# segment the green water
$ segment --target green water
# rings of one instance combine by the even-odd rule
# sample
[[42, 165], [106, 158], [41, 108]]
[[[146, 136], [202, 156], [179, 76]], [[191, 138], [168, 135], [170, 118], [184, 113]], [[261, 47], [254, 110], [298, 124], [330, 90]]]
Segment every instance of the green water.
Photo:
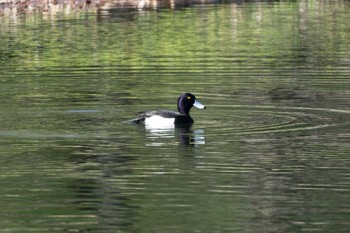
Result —
[[[190, 232], [350, 232], [350, 162], [349, 158], [350, 124], [350, 5], [348, 1], [284, 1], [275, 3], [237, 3], [197, 5], [172, 9], [144, 10], [113, 9], [70, 13], [59, 12], [48, 17], [46, 13], [35, 13], [28, 15], [9, 15], [0, 17], [0, 188], [0, 232], [133, 232], [137, 233]], [[176, 110], [177, 97], [184, 92], [192, 92], [206, 106], [206, 110], [192, 109], [191, 114], [196, 123], [189, 129], [150, 129], [125, 123], [139, 111], [161, 109]]]

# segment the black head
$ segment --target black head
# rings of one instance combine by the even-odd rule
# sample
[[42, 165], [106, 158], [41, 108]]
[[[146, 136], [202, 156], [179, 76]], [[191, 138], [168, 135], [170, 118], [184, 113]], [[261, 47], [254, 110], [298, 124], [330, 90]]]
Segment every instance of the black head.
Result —
[[193, 94], [189, 93], [184, 93], [179, 97], [177, 105], [178, 109], [178, 111], [182, 114], [184, 114], [189, 115], [190, 109], [194, 106], [200, 109], [205, 109], [206, 107], [199, 102]]

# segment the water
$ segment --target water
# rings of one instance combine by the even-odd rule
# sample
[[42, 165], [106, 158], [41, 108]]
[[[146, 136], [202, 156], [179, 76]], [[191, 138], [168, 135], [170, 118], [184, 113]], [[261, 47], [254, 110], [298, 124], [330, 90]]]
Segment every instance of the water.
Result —
[[[349, 232], [350, 195], [349, 125], [350, 107], [349, 94], [350, 57], [349, 2], [297, 1], [273, 3], [214, 4], [144, 11], [111, 9], [54, 14], [38, 13], [20, 16], [4, 16], [0, 18], [0, 82], [1, 111], [0, 116], [0, 186], [0, 225], [3, 232], [278, 232]], [[192, 128], [166, 129], [150, 129], [125, 123], [139, 111], [158, 109], [176, 110], [176, 101], [181, 92], [192, 92], [209, 109], [205, 110], [192, 109], [192, 113], [195, 123]]]

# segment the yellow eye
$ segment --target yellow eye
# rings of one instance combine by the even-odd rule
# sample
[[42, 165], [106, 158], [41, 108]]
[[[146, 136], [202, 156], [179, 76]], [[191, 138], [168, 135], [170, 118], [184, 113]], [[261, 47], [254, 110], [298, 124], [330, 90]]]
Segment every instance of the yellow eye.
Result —
[[188, 96], [187, 99], [190, 100], [191, 98], [192, 97]]

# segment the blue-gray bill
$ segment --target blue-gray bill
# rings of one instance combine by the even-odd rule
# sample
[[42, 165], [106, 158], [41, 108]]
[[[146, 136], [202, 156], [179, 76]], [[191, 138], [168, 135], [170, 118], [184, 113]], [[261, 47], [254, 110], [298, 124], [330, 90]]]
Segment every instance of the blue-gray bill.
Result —
[[196, 99], [193, 105], [195, 107], [201, 109], [206, 109], [206, 106], [202, 104], [197, 100]]

